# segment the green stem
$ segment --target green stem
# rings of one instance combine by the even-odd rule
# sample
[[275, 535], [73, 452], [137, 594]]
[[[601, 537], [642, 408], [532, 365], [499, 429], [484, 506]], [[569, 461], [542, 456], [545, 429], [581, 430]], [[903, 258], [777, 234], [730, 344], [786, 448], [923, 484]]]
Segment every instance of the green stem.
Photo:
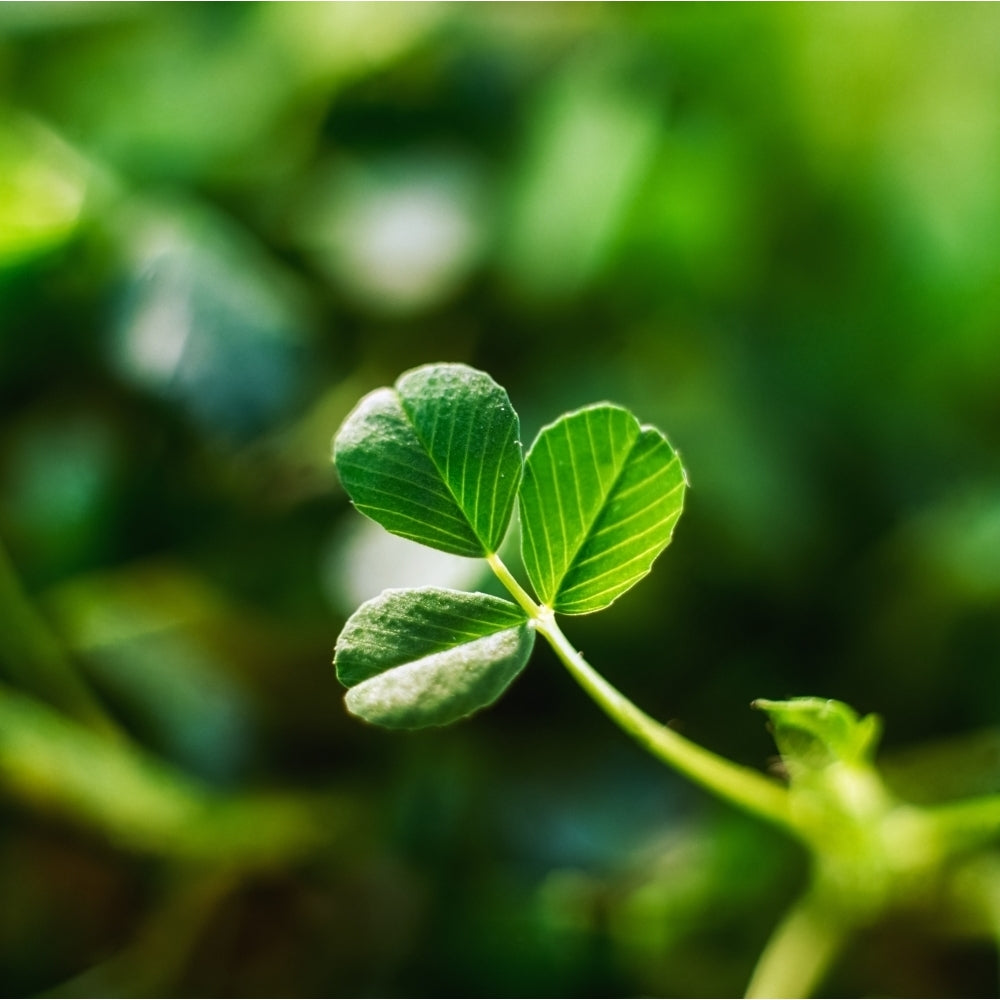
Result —
[[495, 553], [487, 558], [491, 567], [532, 620], [537, 630], [544, 636], [574, 678], [608, 716], [651, 753], [689, 778], [733, 804], [765, 820], [787, 829], [794, 828], [785, 788], [757, 772], [733, 763], [699, 746], [645, 714], [599, 674], [570, 643], [557, 624], [552, 610], [536, 604], [520, 585]]
[[779, 998], [811, 996], [843, 944], [850, 928], [835, 916], [827, 898], [814, 890], [797, 902], [776, 929], [758, 961], [746, 993], [747, 998], [773, 997]]
[[537, 623], [542, 618], [543, 610], [524, 589], [496, 553], [486, 556], [487, 560], [494, 572], [526, 613], [528, 617]]

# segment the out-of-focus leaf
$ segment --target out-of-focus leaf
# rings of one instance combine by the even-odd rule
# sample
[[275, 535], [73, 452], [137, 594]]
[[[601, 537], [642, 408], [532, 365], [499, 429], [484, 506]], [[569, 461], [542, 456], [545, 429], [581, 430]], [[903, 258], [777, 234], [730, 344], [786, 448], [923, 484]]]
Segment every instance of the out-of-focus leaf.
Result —
[[571, 294], [588, 281], [603, 262], [624, 213], [655, 148], [658, 126], [658, 110], [635, 93], [629, 93], [615, 77], [619, 69], [600, 66], [601, 60], [592, 58], [571, 64], [535, 108], [525, 155], [513, 193], [503, 257], [505, 266], [520, 286], [533, 293], [557, 297]]
[[153, 8], [132, 9], [127, 32], [87, 35], [77, 44], [64, 46], [47, 71], [48, 102], [58, 120], [70, 121], [96, 155], [127, 173], [189, 182], [193, 177], [258, 178], [295, 163], [307, 139], [293, 110], [300, 101], [322, 100], [346, 80], [361, 76], [404, 52], [443, 16], [433, 4], [392, 11], [353, 5], [257, 6], [175, 12]]
[[86, 720], [101, 732], [116, 731], [115, 726], [80, 675], [44, 619], [37, 611], [25, 591], [3, 543], [0, 539], [0, 633], [4, 638], [0, 646], [0, 673], [24, 688], [45, 697], [77, 718]]
[[84, 161], [50, 131], [33, 121], [12, 116], [0, 107], [0, 267], [59, 245], [73, 233], [81, 215], [88, 184], [88, 169]]
[[66, 580], [46, 593], [43, 606], [64, 640], [73, 651], [86, 652], [109, 647], [179, 628], [188, 629], [235, 613], [229, 602], [203, 578], [181, 565], [163, 561], [127, 565], [113, 571], [82, 575]]
[[261, 39], [266, 39], [288, 63], [296, 77], [315, 85], [332, 84], [377, 73], [422, 43], [427, 35], [449, 16], [448, 7], [434, 4], [410, 4], [388, 7], [375, 4], [335, 4], [271, 5], [264, 4], [254, 9], [254, 26]]
[[339, 679], [350, 688], [345, 700], [351, 712], [371, 722], [393, 728], [414, 728], [451, 723], [495, 702], [527, 662], [535, 639], [524, 612], [511, 602], [483, 594], [426, 588], [418, 590], [390, 590], [362, 606], [348, 621], [337, 642], [335, 662]]
[[140, 731], [148, 745], [207, 780], [228, 782], [240, 775], [248, 760], [254, 736], [254, 715], [251, 695], [242, 676], [229, 661], [232, 655], [217, 638], [225, 629], [238, 630], [244, 625], [236, 610], [202, 578], [181, 567], [161, 563], [129, 566], [116, 572], [83, 576], [60, 585], [49, 594], [45, 605], [67, 647], [85, 661], [89, 676], [134, 730]]
[[356, 807], [344, 801], [339, 811], [333, 802], [311, 803], [288, 796], [247, 795], [237, 796], [215, 795], [203, 785], [131, 745], [101, 737], [33, 700], [0, 687], [0, 785], [6, 795], [99, 832], [118, 847], [172, 857], [217, 861], [236, 866], [279, 862], [329, 842], [331, 827], [351, 823]]
[[130, 254], [126, 279], [117, 308], [117, 334], [111, 345], [115, 367], [131, 382], [176, 402], [210, 433], [238, 438], [256, 435], [287, 415], [298, 398], [305, 379], [305, 311], [294, 281], [243, 232], [220, 216], [182, 203], [171, 203], [126, 213]]
[[950, 496], [921, 514], [903, 534], [901, 543], [908, 555], [914, 554], [928, 565], [926, 570], [936, 578], [947, 580], [955, 592], [970, 601], [994, 602], [1000, 592], [1000, 491], [981, 489], [967, 494]]
[[10, 538], [30, 554], [34, 571], [56, 576], [75, 569], [98, 551], [112, 527], [115, 510], [114, 484], [123, 471], [124, 457], [120, 430], [96, 412], [72, 408], [59, 413], [45, 413], [16, 425], [17, 432], [7, 453], [5, 466], [0, 467], [0, 513]]
[[254, 11], [228, 12], [229, 24], [218, 23], [228, 14], [171, 17], [149, 8], [132, 18], [122, 40], [96, 34], [92, 41], [64, 47], [62, 57], [48, 68], [46, 101], [56, 120], [68, 121], [96, 157], [127, 174], [184, 180], [203, 174], [227, 175], [255, 173], [285, 159], [291, 150], [289, 142], [265, 142], [297, 80], [293, 67], [283, 65], [284, 55], [271, 40], [253, 30]]
[[497, 551], [507, 530], [522, 469], [518, 419], [503, 388], [487, 375], [463, 365], [426, 365], [400, 376], [393, 388], [380, 388], [362, 399], [338, 431], [334, 441], [334, 458], [340, 478], [357, 509], [394, 533], [460, 556], [481, 557]]
[[866, 765], [871, 763], [881, 732], [881, 720], [875, 715], [859, 716], [850, 706], [835, 700], [807, 697], [784, 701], [756, 700], [753, 706], [766, 712], [772, 724], [775, 741], [785, 763], [793, 777], [823, 770], [834, 764]]
[[642, 426], [630, 412], [622, 408], [602, 403], [565, 416], [541, 430], [527, 457], [520, 497], [524, 563], [533, 586], [543, 603], [557, 611], [579, 614], [596, 611], [609, 605], [649, 572], [654, 560], [667, 545], [683, 508], [686, 479], [680, 460], [662, 433], [650, 426]]

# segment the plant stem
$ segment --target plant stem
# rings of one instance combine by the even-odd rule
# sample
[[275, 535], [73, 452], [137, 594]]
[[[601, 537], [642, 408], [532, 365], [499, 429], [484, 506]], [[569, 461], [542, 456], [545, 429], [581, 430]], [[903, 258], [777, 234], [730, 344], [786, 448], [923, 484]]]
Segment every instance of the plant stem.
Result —
[[849, 930], [849, 926], [836, 916], [836, 909], [829, 905], [829, 899], [813, 889], [798, 901], [775, 930], [759, 959], [746, 993], [747, 998], [775, 997], [775, 998], [810, 997], [840, 949]]
[[687, 777], [735, 805], [785, 829], [794, 829], [786, 789], [757, 772], [733, 763], [699, 746], [645, 714], [599, 674], [571, 644], [559, 627], [551, 610], [536, 604], [520, 585], [495, 553], [487, 558], [491, 567], [532, 620], [537, 630], [545, 637], [574, 678], [609, 717], [654, 755]]
[[783, 787], [753, 770], [740, 766], [701, 747], [648, 716], [601, 676], [569, 642], [550, 614], [538, 621], [537, 629], [544, 635], [576, 680], [610, 718], [653, 754], [692, 780], [732, 803], [764, 819], [786, 828], [792, 825], [787, 793]]
[[524, 589], [495, 552], [486, 557], [488, 562], [495, 574], [505, 586], [526, 613], [536, 624], [540, 621], [543, 612], [541, 608]]

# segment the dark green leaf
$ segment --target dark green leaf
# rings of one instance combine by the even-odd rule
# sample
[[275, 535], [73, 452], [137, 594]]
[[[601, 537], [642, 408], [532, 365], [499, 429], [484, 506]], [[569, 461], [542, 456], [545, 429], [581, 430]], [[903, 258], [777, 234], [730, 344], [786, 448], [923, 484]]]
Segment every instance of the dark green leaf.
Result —
[[341, 480], [358, 509], [393, 533], [462, 556], [481, 557], [497, 551], [508, 526], [523, 468], [518, 419], [504, 389], [483, 373], [457, 363], [424, 366], [400, 376], [393, 388], [383, 388], [366, 395], [345, 421], [334, 439], [334, 458]]
[[348, 621], [337, 642], [335, 661], [339, 680], [351, 689], [345, 698], [349, 711], [371, 722], [393, 728], [416, 728], [450, 723], [494, 702], [527, 663], [535, 637], [524, 612], [511, 602], [487, 595], [432, 588], [415, 590], [389, 590], [362, 605]]
[[522, 549], [527, 573], [541, 601], [558, 612], [584, 613], [603, 609], [648, 573], [655, 558], [668, 543], [682, 509], [686, 480], [680, 460], [664, 436], [652, 426], [641, 426], [628, 410], [604, 403], [568, 414], [542, 430], [527, 457], [521, 493]]

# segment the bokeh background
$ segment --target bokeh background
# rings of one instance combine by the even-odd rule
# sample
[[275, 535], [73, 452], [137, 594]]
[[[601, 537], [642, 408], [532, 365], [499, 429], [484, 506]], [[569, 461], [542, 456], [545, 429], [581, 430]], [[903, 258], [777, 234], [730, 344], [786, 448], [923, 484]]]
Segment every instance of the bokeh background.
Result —
[[[640, 705], [711, 748], [763, 769], [775, 751], [751, 699], [814, 693], [885, 717], [885, 760], [908, 795], [930, 797], [1000, 786], [1000, 9], [994, 5], [1, 4], [0, 19], [0, 982], [9, 995], [738, 995], [776, 919], [804, 882], [804, 858], [787, 839], [713, 801], [645, 756], [599, 714], [545, 650], [495, 708], [453, 729], [401, 735], [375, 731], [345, 716], [330, 657], [339, 628], [358, 602], [393, 584], [479, 585], [480, 565], [393, 542], [351, 510], [328, 460], [331, 435], [359, 396], [423, 361], [464, 361], [494, 374], [521, 414], [524, 441], [566, 408], [610, 398], [664, 429], [683, 455], [693, 486], [674, 541], [647, 580], [605, 613], [564, 623], [590, 660]], [[995, 995], [997, 966], [989, 943], [944, 928], [892, 923], [856, 942], [824, 988], [834, 995]]]

